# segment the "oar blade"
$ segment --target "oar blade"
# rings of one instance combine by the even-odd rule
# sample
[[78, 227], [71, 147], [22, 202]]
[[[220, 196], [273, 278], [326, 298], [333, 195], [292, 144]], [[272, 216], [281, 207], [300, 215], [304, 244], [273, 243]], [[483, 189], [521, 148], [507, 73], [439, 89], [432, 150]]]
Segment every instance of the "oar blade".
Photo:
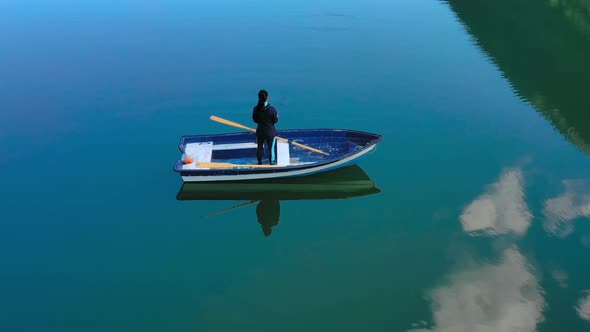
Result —
[[221, 123], [231, 126], [247, 130], [253, 132], [257, 131], [256, 130], [232, 121], [228, 120], [215, 116], [211, 115], [210, 118], [212, 120]]
[[260, 201], [258, 200], [251, 200], [251, 201], [234, 206], [221, 210], [207, 214], [208, 215], [201, 216], [203, 219], [218, 215], [224, 213], [228, 212], [232, 210], [247, 206], [252, 205]]

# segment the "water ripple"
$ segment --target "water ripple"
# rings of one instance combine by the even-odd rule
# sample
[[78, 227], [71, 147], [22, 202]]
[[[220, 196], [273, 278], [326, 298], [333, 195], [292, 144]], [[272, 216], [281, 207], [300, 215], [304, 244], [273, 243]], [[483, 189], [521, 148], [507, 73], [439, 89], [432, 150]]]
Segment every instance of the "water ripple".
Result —
[[563, 183], [565, 190], [561, 195], [546, 200], [543, 212], [545, 218], [544, 227], [547, 232], [558, 237], [564, 238], [571, 234], [574, 230], [573, 221], [580, 217], [586, 217], [590, 216], [590, 182], [586, 180], [564, 180]]

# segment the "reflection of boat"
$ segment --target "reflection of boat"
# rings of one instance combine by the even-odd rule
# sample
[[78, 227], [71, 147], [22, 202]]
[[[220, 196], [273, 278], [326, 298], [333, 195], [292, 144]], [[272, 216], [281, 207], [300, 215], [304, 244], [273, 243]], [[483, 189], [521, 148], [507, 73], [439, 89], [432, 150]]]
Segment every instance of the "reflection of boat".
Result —
[[176, 196], [178, 200], [239, 200], [247, 202], [205, 215], [203, 218], [209, 217], [240, 208], [256, 204], [256, 216], [265, 236], [270, 236], [272, 228], [278, 225], [280, 217], [280, 200], [289, 200], [341, 199], [368, 195], [380, 192], [371, 178], [357, 165], [340, 168], [332, 171], [319, 173], [303, 177], [296, 177], [240, 181], [216, 182], [185, 182]]
[[[182, 136], [179, 147], [183, 155], [181, 160], [177, 160], [174, 170], [180, 174], [184, 182], [232, 181], [277, 178], [309, 175], [315, 173], [324, 172], [355, 164], [360, 158], [375, 150], [376, 146], [382, 139], [380, 135], [350, 130], [324, 129], [312, 130], [284, 130], [278, 131], [278, 135], [290, 143], [277, 140], [276, 151], [276, 165], [257, 165], [256, 150], [256, 139], [254, 133], [239, 133], [227, 134]], [[310, 151], [310, 147], [317, 152]], [[186, 164], [182, 163], [189, 160]]]
[[319, 173], [304, 177], [255, 180], [246, 181], [214, 182], [184, 183], [177, 195], [177, 200], [291, 200], [314, 199], [335, 199], [362, 196], [380, 192], [372, 179], [357, 165], [338, 169], [330, 172]]

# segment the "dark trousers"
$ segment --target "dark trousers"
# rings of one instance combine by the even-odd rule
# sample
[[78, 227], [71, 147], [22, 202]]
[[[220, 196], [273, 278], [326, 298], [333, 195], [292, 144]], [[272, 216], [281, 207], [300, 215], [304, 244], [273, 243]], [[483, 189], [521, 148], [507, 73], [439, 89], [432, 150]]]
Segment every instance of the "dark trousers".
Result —
[[271, 165], [276, 164], [277, 153], [277, 149], [275, 136], [257, 136], [257, 156], [258, 164], [262, 164], [262, 159], [264, 152], [264, 147], [265, 142], [269, 153], [268, 154], [269, 162]]

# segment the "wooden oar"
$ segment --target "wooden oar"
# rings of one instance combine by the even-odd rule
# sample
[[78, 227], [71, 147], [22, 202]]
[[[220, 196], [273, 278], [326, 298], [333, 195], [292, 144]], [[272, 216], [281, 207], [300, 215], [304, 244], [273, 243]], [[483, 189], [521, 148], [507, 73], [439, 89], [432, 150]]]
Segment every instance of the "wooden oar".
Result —
[[275, 165], [268, 165], [246, 164], [236, 164], [230, 163], [210, 162], [197, 162], [196, 165], [197, 167], [210, 168], [272, 168], [281, 167], [283, 166]]
[[200, 218], [207, 218], [224, 213], [236, 209], [247, 206], [252, 205], [260, 201], [258, 200], [254, 200], [244, 203], [228, 208], [205, 215]]
[[[247, 130], [251, 132], [256, 132], [256, 130], [252, 128], [248, 127], [232, 121], [217, 117], [218, 116], [210, 116], [210, 119], [214, 121], [235, 127]], [[326, 155], [329, 155], [329, 153], [313, 148], [281, 137], [278, 137], [277, 135], [276, 139], [286, 142], [305, 149], [318, 153]]]

